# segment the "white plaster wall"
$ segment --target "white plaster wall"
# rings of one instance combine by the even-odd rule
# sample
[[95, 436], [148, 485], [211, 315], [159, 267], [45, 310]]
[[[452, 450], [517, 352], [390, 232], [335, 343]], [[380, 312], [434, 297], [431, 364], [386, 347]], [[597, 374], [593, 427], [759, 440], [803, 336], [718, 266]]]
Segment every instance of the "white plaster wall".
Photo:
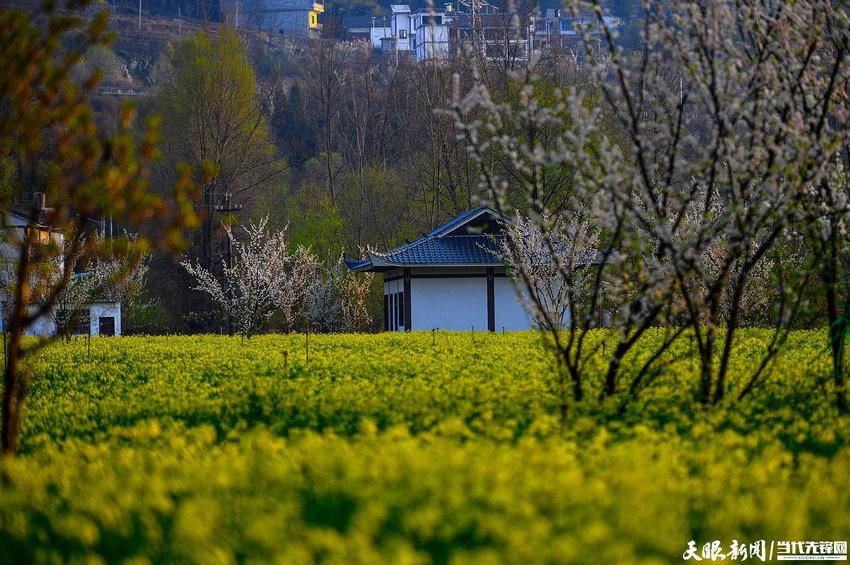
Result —
[[389, 294], [398, 292], [402, 292], [404, 288], [403, 279], [399, 279], [391, 281], [384, 283], [384, 294]]
[[445, 25], [432, 26], [428, 24], [421, 24], [416, 31], [416, 39], [417, 59], [420, 60], [439, 58], [446, 56], [449, 51], [449, 40], [448, 29]]
[[381, 49], [382, 45], [381, 40], [385, 38], [391, 37], [391, 28], [388, 26], [374, 26], [370, 28], [370, 38], [373, 49]]
[[[477, 330], [487, 331], [487, 285], [485, 276], [441, 278], [416, 278], [415, 273], [411, 281], [411, 321], [413, 330], [435, 329], [466, 331], [473, 327]], [[523, 331], [534, 327], [533, 318], [528, 315], [517, 294], [510, 278], [496, 275], [494, 282], [495, 331]], [[399, 279], [384, 283], [384, 295], [403, 292], [404, 284], [403, 279]], [[396, 320], [395, 308], [391, 301], [390, 308], [391, 320]], [[403, 325], [391, 327], [389, 331], [404, 331]]]
[[[115, 320], [115, 336], [121, 335], [122, 330], [121, 325], [121, 308], [119, 303], [95, 303], [90, 305], [90, 331], [93, 336], [99, 335], [99, 317], [113, 317]], [[45, 337], [56, 335], [56, 325], [52, 315], [48, 314], [40, 317], [27, 329], [26, 335], [32, 336]], [[34, 306], [29, 310], [34, 311], [37, 306]]]
[[[56, 326], [51, 316], [48, 314], [37, 318], [27, 330], [25, 334], [29, 336], [46, 337], [55, 335], [56, 331]], [[35, 307], [31, 307], [30, 310], [31, 314], [35, 309]]]
[[[515, 299], [517, 306], [526, 316], [526, 326], [518, 329], [527, 329], [536, 327], [536, 323], [533, 316], [529, 315], [515, 291], [514, 290]], [[570, 309], [567, 307], [562, 321], [566, 327], [570, 325]], [[497, 309], [497, 329], [501, 329], [498, 325], [499, 314]], [[513, 283], [508, 282], [508, 286]], [[527, 292], [524, 288], [522, 292]], [[550, 306], [547, 301], [547, 307]], [[510, 281], [507, 278], [506, 281]], [[506, 329], [510, 329], [507, 326]], [[498, 304], [498, 297], [497, 302]]]
[[115, 335], [120, 336], [122, 332], [121, 329], [121, 311], [120, 304], [116, 303], [95, 303], [91, 305], [90, 314], [90, 323], [91, 335], [99, 335], [99, 317], [113, 317], [115, 322]]
[[[392, 21], [392, 33], [395, 37], [397, 41], [396, 45], [396, 49], [406, 51], [410, 50], [412, 41], [411, 34], [412, 29], [411, 22], [411, 16], [409, 13], [401, 12], [393, 14]], [[401, 38], [400, 32], [403, 30], [407, 32], [407, 37]]]
[[473, 327], [477, 330], [487, 331], [487, 293], [486, 278], [482, 276], [473, 278], [447, 278], [419, 279], [415, 278], [411, 279], [412, 324], [414, 331], [435, 328], [447, 330], [468, 330]]
[[505, 331], [513, 331], [526, 330], [531, 328], [533, 324], [519, 298], [512, 282], [508, 277], [495, 277], [494, 281], [495, 323], [495, 329], [498, 333], [504, 328]]

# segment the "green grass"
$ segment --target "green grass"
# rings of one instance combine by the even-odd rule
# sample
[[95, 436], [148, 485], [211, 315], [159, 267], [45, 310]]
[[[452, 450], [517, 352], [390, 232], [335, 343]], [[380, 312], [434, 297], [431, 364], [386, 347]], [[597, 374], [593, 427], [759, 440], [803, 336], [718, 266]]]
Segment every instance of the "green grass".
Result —
[[[829, 397], [829, 358], [823, 332], [796, 332], [764, 383], [747, 399], [704, 410], [696, 403], [697, 367], [687, 338], [674, 345], [661, 376], [638, 400], [572, 407], [567, 429], [561, 427], [552, 365], [534, 334], [387, 334], [376, 336], [310, 336], [310, 363], [306, 363], [305, 336], [261, 336], [242, 343], [239, 338], [206, 337], [94, 339], [89, 357], [84, 340], [52, 346], [34, 368], [19, 458], [0, 462], [0, 563], [26, 562], [361, 563], [679, 563], [688, 541], [812, 540], [848, 539], [850, 520], [850, 421], [837, 415]], [[733, 389], [741, 387], [770, 334], [746, 330], [733, 357]], [[590, 365], [592, 399], [604, 366], [602, 356]], [[625, 366], [630, 371], [660, 335], [651, 335]]]

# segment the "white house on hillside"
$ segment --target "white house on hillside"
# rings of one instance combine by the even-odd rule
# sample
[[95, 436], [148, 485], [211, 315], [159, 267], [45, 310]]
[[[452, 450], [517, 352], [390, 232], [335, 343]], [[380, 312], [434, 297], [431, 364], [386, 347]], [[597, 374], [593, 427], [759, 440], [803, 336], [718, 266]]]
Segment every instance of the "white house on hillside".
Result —
[[476, 329], [494, 331], [526, 330], [532, 327], [532, 322], [520, 301], [500, 257], [498, 240], [505, 219], [492, 209], [483, 207], [468, 211], [416, 240], [385, 253], [369, 252], [366, 260], [347, 261], [349, 269], [355, 272], [380, 272], [384, 278], [384, 331], [423, 330], [430, 329], [463, 330]]
[[411, 51], [413, 46], [411, 8], [407, 5], [391, 5], [391, 6], [391, 12], [390, 31], [394, 49], [398, 51]]
[[[497, 6], [485, 0], [477, 0], [473, 11], [469, 2], [451, 2], [431, 5], [413, 11], [410, 4], [391, 4], [389, 13], [381, 16], [350, 16], [342, 21], [350, 39], [368, 38], [373, 48], [384, 52], [414, 56], [419, 61], [444, 59], [454, 54], [463, 54], [468, 47], [488, 60], [527, 59], [532, 53], [543, 54], [550, 50], [565, 51], [579, 60], [584, 52], [582, 37], [587, 34], [601, 44], [604, 33], [595, 13], [588, 11], [583, 13], [562, 15], [560, 10], [551, 8], [541, 12], [537, 10], [513, 12], [500, 10]], [[602, 20], [608, 29], [617, 29], [623, 22], [614, 16], [603, 16]], [[367, 21], [371, 17], [371, 26], [367, 29]]]
[[418, 61], [446, 57], [450, 49], [449, 36], [449, 25], [455, 13], [428, 9], [412, 12], [409, 5], [393, 4], [389, 16], [373, 16], [370, 31], [370, 41], [373, 48], [388, 52], [400, 52], [414, 55]]

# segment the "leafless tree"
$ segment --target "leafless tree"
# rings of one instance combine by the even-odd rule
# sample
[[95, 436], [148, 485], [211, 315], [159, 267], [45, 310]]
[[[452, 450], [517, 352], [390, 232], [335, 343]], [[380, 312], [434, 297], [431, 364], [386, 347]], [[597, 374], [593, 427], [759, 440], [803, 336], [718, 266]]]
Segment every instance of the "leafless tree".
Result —
[[337, 137], [340, 114], [345, 96], [343, 88], [342, 75], [343, 66], [349, 56], [349, 47], [345, 44], [330, 40], [321, 40], [312, 43], [311, 48], [303, 50], [305, 71], [305, 92], [315, 105], [317, 121], [318, 144], [325, 169], [327, 189], [332, 199], [336, 198], [337, 177], [342, 171], [342, 166], [335, 156], [339, 150]]

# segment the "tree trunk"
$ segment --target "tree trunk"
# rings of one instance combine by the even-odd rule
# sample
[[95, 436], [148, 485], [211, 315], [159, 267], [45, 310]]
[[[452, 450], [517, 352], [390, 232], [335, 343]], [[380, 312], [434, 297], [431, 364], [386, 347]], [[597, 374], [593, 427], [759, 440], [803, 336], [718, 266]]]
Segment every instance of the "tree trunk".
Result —
[[603, 399], [610, 396], [613, 396], [616, 391], [616, 384], [621, 362], [623, 357], [629, 349], [629, 345], [627, 341], [620, 341], [617, 346], [610, 360], [601, 397]]
[[844, 374], [845, 370], [844, 355], [845, 345], [842, 341], [844, 336], [836, 336], [837, 329], [836, 325], [840, 315], [838, 305], [837, 279], [835, 270], [831, 269], [831, 273], [825, 274], [825, 281], [830, 342], [833, 364], [833, 375], [836, 392], [836, 404], [840, 413], [845, 414], [849, 411], [846, 394]]
[[711, 401], [712, 367], [712, 360], [715, 332], [713, 327], [706, 328], [706, 335], [704, 347], [700, 351], [701, 365], [700, 388], [700, 402], [704, 405], [708, 405]]
[[26, 384], [25, 377], [18, 369], [21, 350], [20, 346], [22, 335], [25, 312], [21, 298], [22, 289], [18, 289], [18, 295], [11, 318], [8, 346], [6, 353], [6, 365], [4, 373], [4, 385], [2, 407], [2, 452], [7, 455], [14, 455], [17, 451], [23, 401], [26, 391]]
[[726, 375], [731, 354], [734, 334], [737, 328], [737, 314], [734, 313], [727, 324], [723, 355], [720, 362], [713, 399], [714, 404], [721, 402], [725, 395], [726, 381]]

